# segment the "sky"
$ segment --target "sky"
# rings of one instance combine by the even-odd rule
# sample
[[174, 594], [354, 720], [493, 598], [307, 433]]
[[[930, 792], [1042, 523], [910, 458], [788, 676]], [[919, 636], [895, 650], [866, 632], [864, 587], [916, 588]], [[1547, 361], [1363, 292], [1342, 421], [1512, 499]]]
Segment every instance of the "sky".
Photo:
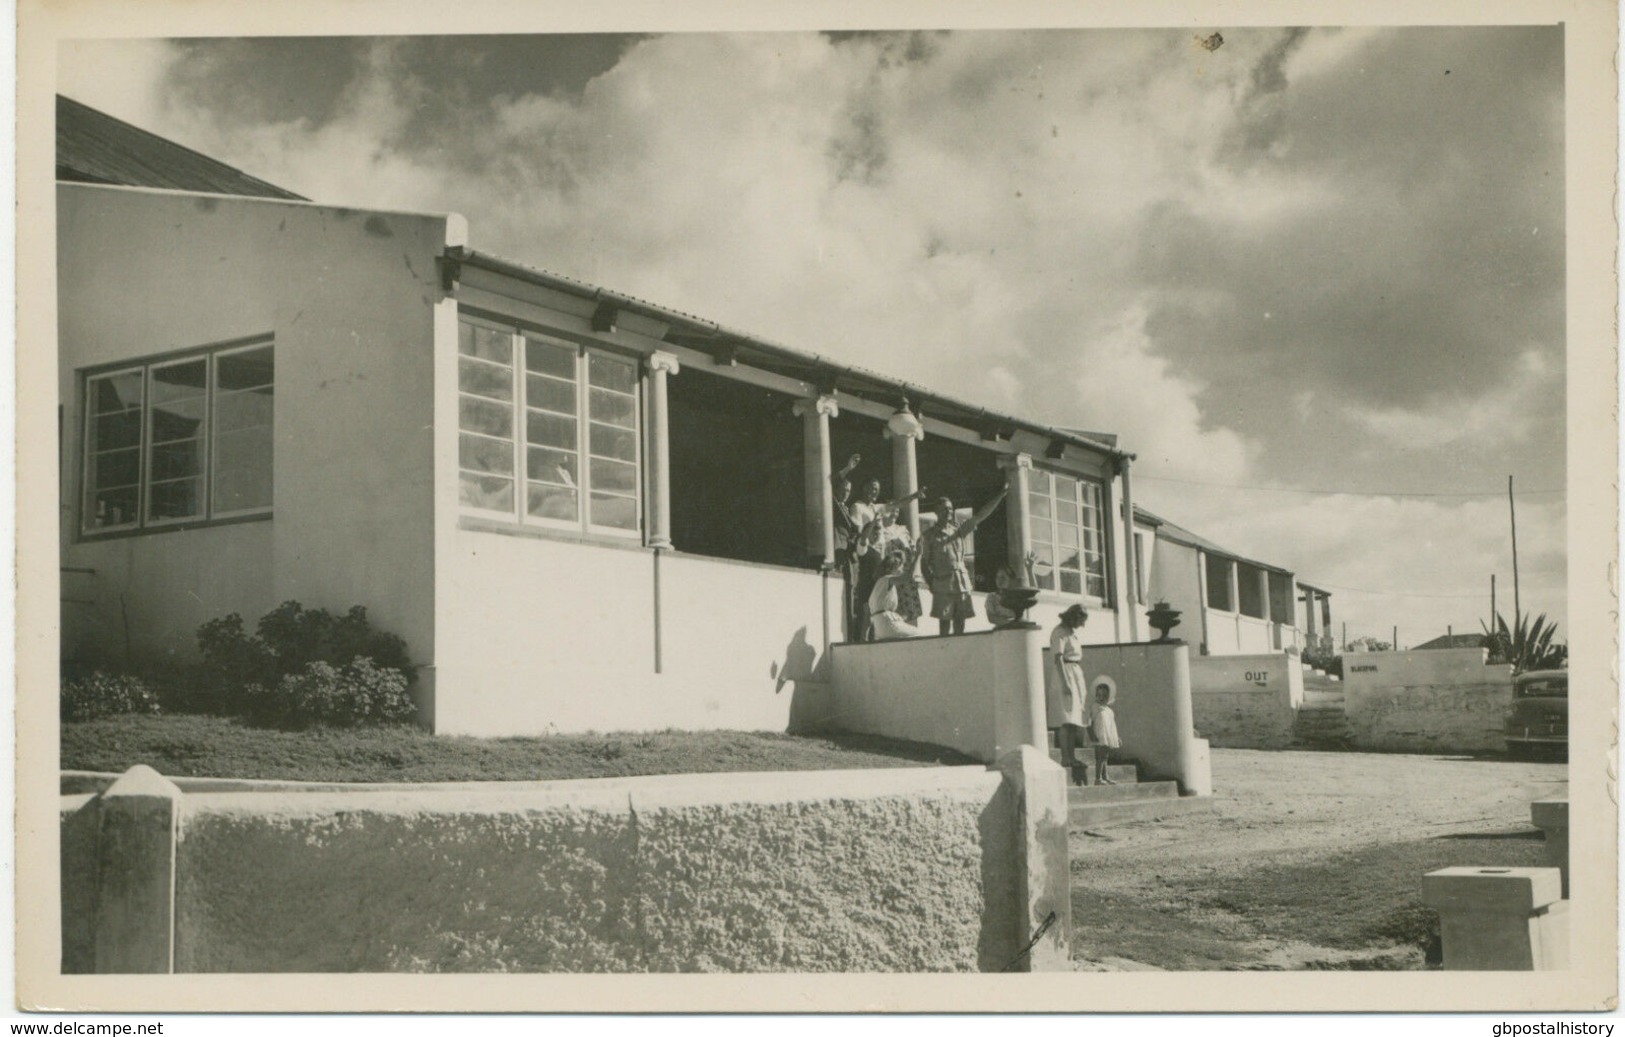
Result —
[[66, 43], [59, 54], [60, 92], [321, 202], [465, 215], [476, 247], [1046, 424], [1115, 432], [1132, 453], [1136, 502], [1240, 554], [1286, 568], [1331, 593], [1334, 627], [1411, 646], [1447, 631], [1479, 631], [1495, 574], [1501, 611], [1511, 614], [1512, 560], [1506, 480], [1514, 477], [1522, 607], [1566, 622], [1565, 280], [1563, 31], [1561, 27], [1228, 29], [1219, 41], [1185, 29], [137, 40]]

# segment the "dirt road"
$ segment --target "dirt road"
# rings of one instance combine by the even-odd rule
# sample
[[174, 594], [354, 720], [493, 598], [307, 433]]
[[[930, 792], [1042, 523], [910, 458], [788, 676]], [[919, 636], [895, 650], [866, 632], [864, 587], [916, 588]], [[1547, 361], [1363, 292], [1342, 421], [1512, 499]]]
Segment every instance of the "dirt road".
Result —
[[1072, 833], [1075, 947], [1080, 968], [1424, 968], [1432, 916], [1419, 906], [1421, 873], [1452, 864], [1538, 864], [1542, 846], [1529, 818], [1531, 800], [1567, 794], [1566, 767], [1560, 763], [1515, 763], [1500, 759], [1363, 753], [1214, 750], [1214, 811]]

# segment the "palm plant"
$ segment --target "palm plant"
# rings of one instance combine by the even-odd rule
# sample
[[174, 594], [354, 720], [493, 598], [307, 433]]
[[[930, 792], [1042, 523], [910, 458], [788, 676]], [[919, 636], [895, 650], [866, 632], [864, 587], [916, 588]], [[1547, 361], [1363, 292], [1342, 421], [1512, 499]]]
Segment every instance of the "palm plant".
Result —
[[1496, 614], [1497, 628], [1492, 630], [1485, 626], [1485, 645], [1489, 651], [1488, 662], [1512, 664], [1514, 674], [1537, 670], [1564, 668], [1567, 662], [1568, 648], [1566, 644], [1552, 643], [1557, 629], [1555, 622], [1548, 622], [1544, 613], [1532, 619], [1527, 615], [1516, 615], [1513, 625], [1509, 627], [1504, 615]]

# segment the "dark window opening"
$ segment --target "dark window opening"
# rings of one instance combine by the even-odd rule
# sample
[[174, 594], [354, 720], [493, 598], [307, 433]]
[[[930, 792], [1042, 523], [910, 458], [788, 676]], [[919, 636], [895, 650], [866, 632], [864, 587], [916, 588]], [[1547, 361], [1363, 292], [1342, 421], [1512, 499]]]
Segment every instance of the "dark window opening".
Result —
[[1235, 611], [1231, 598], [1230, 583], [1232, 564], [1229, 558], [1207, 554], [1204, 558], [1207, 593], [1207, 607], [1224, 611]]
[[867, 483], [873, 480], [879, 483], [879, 499], [890, 500], [900, 495], [893, 483], [892, 443], [884, 436], [884, 424], [881, 420], [843, 410], [840, 414], [830, 420], [831, 452], [831, 470], [837, 473], [854, 453], [862, 456], [859, 464], [849, 476], [851, 499], [859, 499]]
[[1295, 616], [1294, 580], [1290, 574], [1271, 573], [1269, 577], [1270, 597], [1270, 617], [1276, 622], [1292, 624]]
[[[929, 435], [917, 444], [918, 483], [929, 491], [921, 506], [922, 516], [933, 513], [935, 499], [948, 496], [963, 519], [981, 507], [1006, 485], [1005, 473], [998, 465], [999, 454], [964, 443]], [[1008, 504], [1007, 500], [981, 524], [973, 535], [973, 553], [970, 568], [974, 588], [980, 592], [994, 590], [996, 572], [1008, 562]]]
[[807, 546], [803, 457], [803, 420], [792, 413], [795, 397], [688, 368], [668, 382], [668, 418], [671, 495], [670, 506], [673, 547], [681, 552], [760, 563], [816, 568], [821, 560]]
[[1238, 587], [1239, 609], [1240, 613], [1247, 616], [1261, 619], [1266, 618], [1265, 603], [1261, 577], [1263, 572], [1256, 567], [1245, 563], [1238, 563], [1236, 569]]

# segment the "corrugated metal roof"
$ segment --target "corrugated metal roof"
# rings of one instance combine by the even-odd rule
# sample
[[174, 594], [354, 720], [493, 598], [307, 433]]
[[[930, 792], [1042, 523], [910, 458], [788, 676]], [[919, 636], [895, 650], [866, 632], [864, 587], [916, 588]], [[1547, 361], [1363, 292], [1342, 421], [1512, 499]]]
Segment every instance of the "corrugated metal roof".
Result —
[[1005, 434], [1016, 427], [1070, 443], [1109, 457], [1132, 460], [1135, 455], [1090, 434], [1083, 434], [1001, 414], [884, 374], [783, 345], [719, 325], [713, 321], [506, 258], [461, 247], [451, 247], [445, 254], [446, 261], [474, 266], [646, 314], [673, 325], [665, 340], [705, 351], [726, 350], [757, 367], [870, 400], [896, 403], [899, 397], [908, 399], [917, 413], [982, 431], [984, 435]]
[[304, 197], [256, 178], [233, 167], [110, 116], [59, 94], [56, 107], [56, 177], [60, 180], [304, 201]]

